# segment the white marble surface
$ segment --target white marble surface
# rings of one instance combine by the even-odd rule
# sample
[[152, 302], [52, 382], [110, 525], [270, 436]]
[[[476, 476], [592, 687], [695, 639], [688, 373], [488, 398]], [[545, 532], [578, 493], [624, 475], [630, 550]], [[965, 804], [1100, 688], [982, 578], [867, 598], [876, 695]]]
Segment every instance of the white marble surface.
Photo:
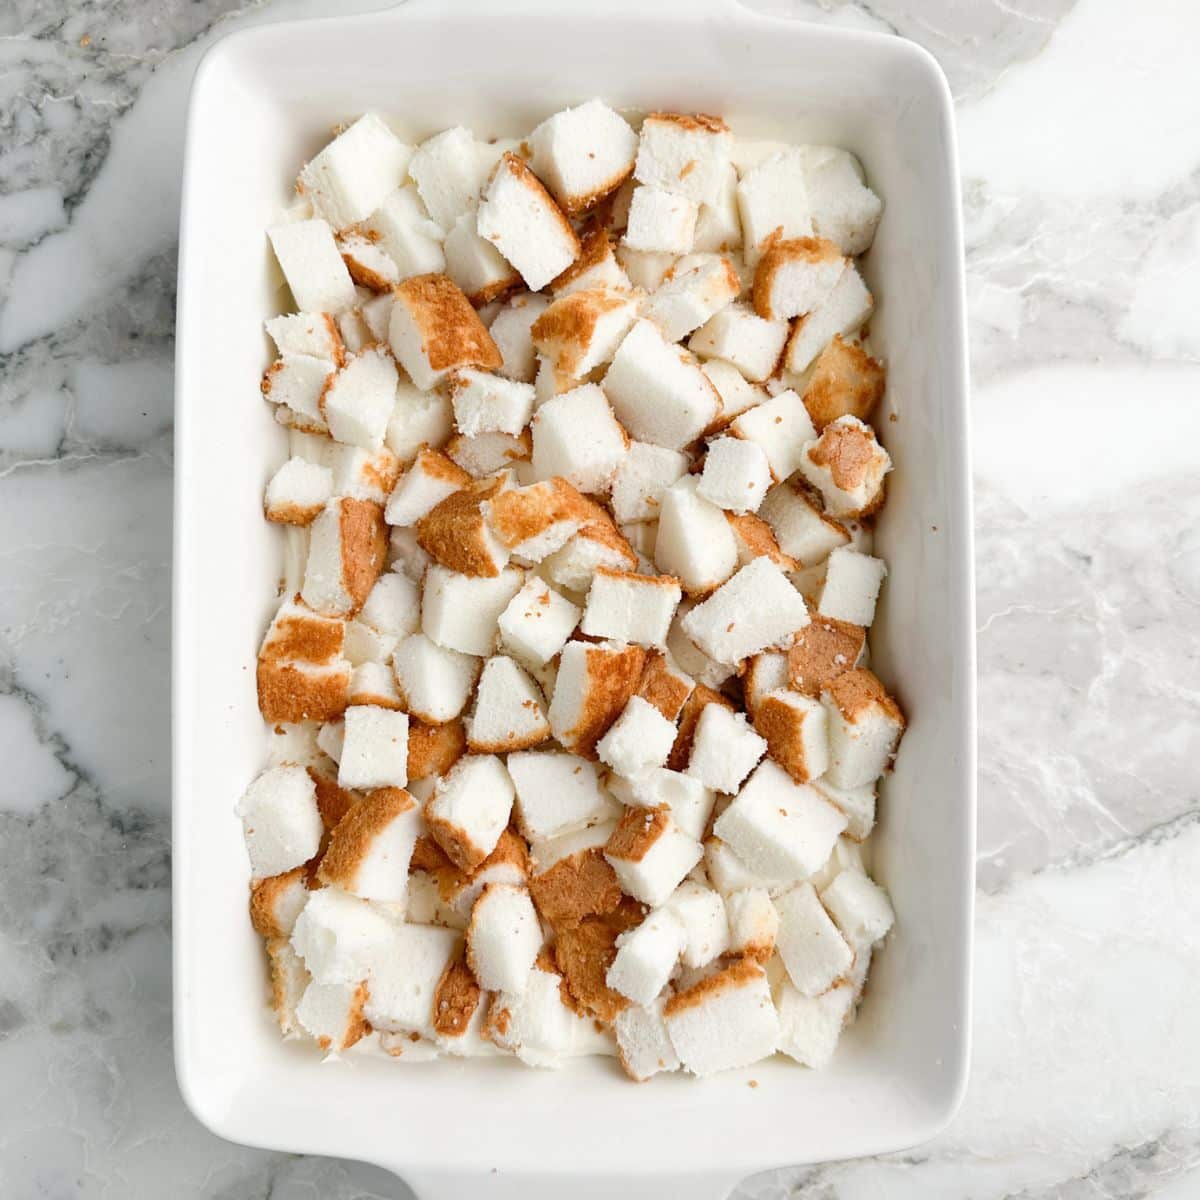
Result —
[[[981, 754], [975, 1058], [961, 1115], [936, 1142], [903, 1155], [757, 1176], [739, 1197], [1083, 1198], [1200, 1195], [1200, 886], [1200, 318], [1200, 7], [1188, 0], [882, 0], [759, 0], [801, 18], [890, 31], [922, 41], [944, 64], [959, 102], [972, 340], [977, 488]], [[315, 0], [8, 0], [0, 13], [0, 740], [0, 1189], [2, 1197], [390, 1198], [407, 1194], [394, 1180], [358, 1166], [247, 1151], [215, 1140], [188, 1116], [176, 1092], [170, 1057], [168, 696], [171, 376], [174, 264], [184, 99], [201, 48], [231, 25], [375, 5]]]

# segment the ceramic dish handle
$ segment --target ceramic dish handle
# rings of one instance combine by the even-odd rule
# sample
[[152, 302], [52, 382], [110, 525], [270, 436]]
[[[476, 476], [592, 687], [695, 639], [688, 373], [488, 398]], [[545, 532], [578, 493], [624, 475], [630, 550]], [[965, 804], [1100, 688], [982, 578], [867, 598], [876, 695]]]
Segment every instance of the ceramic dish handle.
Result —
[[[482, 1176], [472, 1173], [458, 1174], [452, 1171], [427, 1175], [398, 1171], [420, 1200], [460, 1200], [467, 1195], [478, 1200], [639, 1200], [725, 1200], [741, 1180], [741, 1176], [716, 1173], [693, 1174], [651, 1173], [606, 1176], [601, 1178], [519, 1173], [495, 1173]], [[620, 1155], [620, 1144], [614, 1144], [613, 1155]]]

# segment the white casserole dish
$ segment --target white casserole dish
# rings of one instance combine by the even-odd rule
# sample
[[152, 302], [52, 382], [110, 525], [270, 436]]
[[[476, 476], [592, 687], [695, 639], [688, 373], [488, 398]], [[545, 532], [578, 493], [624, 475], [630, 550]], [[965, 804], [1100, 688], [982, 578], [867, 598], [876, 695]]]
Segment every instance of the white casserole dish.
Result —
[[[207, 56], [197, 74], [190, 112], [180, 251], [177, 374], [174, 648], [175, 1044], [179, 1085], [192, 1112], [215, 1133], [251, 1146], [362, 1159], [397, 1171], [423, 1195], [724, 1195], [739, 1179], [767, 1167], [894, 1151], [933, 1136], [953, 1115], [966, 1085], [975, 825], [974, 631], [964, 306], [955, 145], [948, 87], [931, 56], [903, 40], [828, 30], [754, 14], [727, 0], [667, 4], [611, 0], [589, 12], [544, 0], [508, 5], [418, 0], [386, 14], [264, 27], [225, 38]], [[781, 1060], [700, 1082], [674, 1075], [633, 1086], [609, 1059], [586, 1059], [552, 1074], [497, 1060], [408, 1064], [369, 1060], [322, 1064], [309, 1046], [284, 1043], [265, 1008], [265, 956], [246, 916], [247, 864], [233, 805], [264, 759], [252, 664], [282, 574], [282, 536], [261, 518], [262, 489], [286, 442], [256, 386], [269, 354], [261, 323], [281, 306], [265, 233], [301, 163], [326, 141], [332, 124], [372, 109], [402, 118], [414, 140], [458, 122], [484, 135], [520, 135], [554, 109], [596, 95], [618, 107], [709, 111], [726, 117], [739, 136], [835, 143], [858, 153], [887, 209], [865, 269], [879, 303], [871, 336], [889, 364], [888, 401], [878, 424], [897, 466], [876, 540], [891, 569], [874, 634], [875, 662], [912, 719], [895, 772], [884, 787], [873, 861], [898, 910], [898, 925], [873, 968], [867, 996], [831, 1067], [816, 1074]]]

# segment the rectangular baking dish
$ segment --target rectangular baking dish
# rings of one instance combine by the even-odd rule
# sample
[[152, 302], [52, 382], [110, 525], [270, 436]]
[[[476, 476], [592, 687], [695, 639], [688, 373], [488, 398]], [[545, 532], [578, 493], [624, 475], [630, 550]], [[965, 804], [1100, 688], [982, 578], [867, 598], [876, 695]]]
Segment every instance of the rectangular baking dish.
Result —
[[[967, 1069], [975, 808], [973, 587], [961, 233], [951, 104], [943, 75], [925, 51], [899, 39], [829, 30], [754, 14], [730, 0], [647, 4], [613, 0], [601, 6], [418, 0], [384, 14], [270, 26], [232, 35], [210, 50], [198, 71], [191, 103], [181, 232], [177, 364], [174, 638], [174, 998], [177, 1073], [187, 1105], [214, 1133], [253, 1146], [366, 1160], [401, 1173], [422, 1195], [724, 1195], [740, 1178], [769, 1167], [893, 1151], [927, 1139], [950, 1119], [964, 1091]], [[888, 400], [879, 424], [897, 467], [876, 542], [891, 568], [874, 636], [876, 668], [895, 688], [912, 721], [895, 772], [884, 785], [874, 863], [895, 904], [899, 923], [874, 968], [862, 1010], [829, 1069], [817, 1074], [780, 1060], [699, 1083], [676, 1075], [633, 1086], [609, 1059], [581, 1060], [554, 1074], [498, 1060], [409, 1064], [369, 1060], [321, 1063], [308, 1048], [283, 1042], [266, 1011], [264, 954], [246, 916], [247, 864], [233, 805], [264, 759], [252, 663], [281, 578], [282, 537], [260, 517], [263, 487], [286, 443], [256, 387], [269, 355], [261, 323], [280, 308], [280, 282], [264, 234], [300, 164], [327, 140], [332, 125], [371, 109], [401, 118], [413, 141], [460, 122], [482, 135], [522, 135], [549, 112], [597, 95], [617, 107], [722, 113], [740, 136], [842, 144], [859, 154], [887, 209], [865, 269], [879, 303], [871, 337], [889, 363]]]

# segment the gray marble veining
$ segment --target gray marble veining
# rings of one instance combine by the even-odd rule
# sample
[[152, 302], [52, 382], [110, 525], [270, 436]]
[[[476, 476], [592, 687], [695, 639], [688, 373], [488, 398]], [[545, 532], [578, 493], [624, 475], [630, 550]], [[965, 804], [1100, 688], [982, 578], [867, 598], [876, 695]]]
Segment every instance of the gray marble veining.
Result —
[[[941, 1138], [908, 1154], [756, 1176], [738, 1191], [745, 1199], [978, 1198], [1200, 1196], [1200, 1032], [1192, 999], [1200, 966], [1200, 784], [1200, 322], [1200, 91], [1194, 76], [1200, 9], [1159, 0], [1131, 9], [1112, 0], [871, 0], [758, 0], [774, 12], [913, 37], [943, 62], [960, 108], [975, 417], [981, 743], [976, 1052], [964, 1110]], [[0, 14], [0, 747], [0, 1196], [294, 1199], [406, 1196], [398, 1181], [361, 1165], [267, 1154], [220, 1143], [189, 1118], [175, 1089], [170, 1053], [168, 656], [174, 251], [184, 99], [200, 50], [224, 29], [249, 22], [381, 6], [293, 0], [10, 2]]]

